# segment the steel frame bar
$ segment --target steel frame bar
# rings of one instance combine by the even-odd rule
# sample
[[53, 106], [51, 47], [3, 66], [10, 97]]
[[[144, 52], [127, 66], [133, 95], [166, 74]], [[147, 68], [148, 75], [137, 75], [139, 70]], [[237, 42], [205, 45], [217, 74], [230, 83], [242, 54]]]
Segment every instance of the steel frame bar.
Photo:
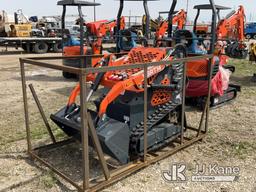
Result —
[[203, 134], [198, 137], [196, 137], [193, 139], [183, 142], [183, 144], [182, 145], [178, 145], [174, 148], [173, 149], [163, 153], [162, 155], [152, 155], [152, 159], [147, 158], [147, 160], [146, 162], [142, 161], [138, 162], [134, 162], [134, 164], [126, 166], [122, 169], [120, 169], [118, 174], [114, 175], [108, 180], [103, 181], [96, 185], [90, 188], [91, 191], [98, 191], [105, 188], [110, 185], [132, 174], [133, 173], [142, 169], [163, 159], [167, 158], [167, 157], [172, 155], [183, 149], [188, 147], [196, 142], [197, 142], [203, 139], [206, 135], [207, 134]]
[[104, 175], [106, 180], [108, 180], [110, 177], [109, 169], [108, 169], [106, 161], [104, 157], [102, 148], [101, 147], [100, 142], [97, 135], [96, 130], [94, 126], [94, 124], [90, 113], [87, 113], [87, 117], [88, 121], [89, 129], [92, 139], [93, 140], [96, 151], [100, 160], [100, 163], [102, 167]]
[[[46, 61], [59, 59], [63, 59], [66, 57], [53, 57], [21, 59], [20, 60], [21, 75], [23, 95], [25, 118], [27, 137], [28, 154], [34, 159], [39, 161], [58, 175], [70, 183], [80, 191], [96, 191], [102, 189], [123, 178], [133, 173], [173, 154], [182, 149], [187, 147], [196, 142], [201, 140], [206, 136], [208, 124], [207, 116], [209, 111], [210, 91], [208, 93], [207, 104], [201, 118], [202, 120], [206, 115], [205, 130], [201, 130], [202, 122], [200, 124], [198, 128], [195, 128], [184, 125], [185, 113], [184, 101], [185, 97], [185, 81], [183, 82], [182, 111], [182, 121], [181, 126], [182, 130], [179, 144], [174, 147], [170, 148], [170, 146], [166, 147], [166, 151], [161, 150], [156, 154], [147, 153], [147, 141], [146, 134], [144, 134], [144, 155], [141, 162], [141, 160], [133, 162], [109, 172], [104, 156], [103, 152], [99, 143], [98, 138], [89, 113], [87, 111], [87, 103], [86, 99], [87, 95], [86, 84], [86, 73], [95, 73], [109, 71], [129, 69], [138, 68], [142, 68], [144, 71], [144, 114], [144, 133], [147, 133], [147, 88], [148, 84], [147, 77], [147, 70], [149, 66], [166, 65], [170, 65], [174, 63], [184, 63], [184, 78], [186, 75], [186, 62], [196, 60], [209, 58], [210, 59], [214, 56], [210, 55], [206, 55], [204, 56], [191, 57], [172, 61], [167, 61], [150, 63], [136, 64], [124, 66], [105, 67], [97, 68], [79, 68], [81, 69], [42, 62], [42, 60], [46, 60]], [[28, 104], [26, 87], [27, 89], [25, 70], [25, 64], [35, 65], [37, 66], [74, 73], [79, 75], [79, 81], [81, 90], [80, 93], [81, 119], [82, 127], [81, 133], [82, 137], [83, 175], [83, 182], [82, 186], [76, 183], [70, 178], [64, 174], [48, 162], [37, 155], [36, 150], [43, 149], [54, 148], [54, 146], [65, 144], [65, 141], [52, 144], [33, 149], [32, 148], [31, 141]], [[89, 137], [89, 130], [96, 148], [103, 171], [105, 179], [99, 179], [97, 183], [93, 186], [89, 181], [90, 178], [89, 173], [89, 145], [88, 141]], [[198, 135], [191, 138], [184, 137], [184, 128], [199, 133]], [[210, 74], [208, 79], [209, 83], [209, 90], [211, 83], [211, 77], [212, 71], [211, 62], [209, 62], [209, 72]], [[75, 58], [94, 58], [90, 56], [81, 56]]]
[[26, 130], [26, 134], [27, 142], [28, 152], [30, 152], [32, 148], [32, 146], [30, 138], [31, 138], [30, 131], [29, 117], [28, 108], [28, 107], [27, 90], [25, 74], [25, 69], [23, 61], [20, 58], [20, 65], [21, 75], [22, 87], [23, 95], [24, 111], [25, 120]]
[[182, 106], [181, 117], [181, 129], [180, 144], [184, 143], [183, 142], [184, 136], [185, 120], [185, 102], [186, 86], [186, 76], [187, 66], [185, 62], [183, 64], [183, 81], [182, 88], [183, 86], [182, 93], [182, 104], [181, 108]]
[[85, 118], [87, 115], [87, 104], [86, 100], [87, 96], [86, 83], [83, 83], [87, 81], [86, 80], [85, 74], [81, 74], [79, 79], [80, 87], [80, 94], [81, 118], [81, 129], [82, 141], [82, 145], [83, 151], [82, 149], [83, 163], [83, 189], [86, 190], [89, 188], [89, 155], [88, 130], [88, 125], [87, 118]]
[[[56, 56], [40, 57], [30, 57], [24, 58], [21, 60], [25, 60], [42, 61], [56, 60], [71, 59], [78, 59], [95, 58], [102, 58], [103, 55], [99, 54], [94, 54], [96, 55], [86, 55], [70, 56]], [[115, 53], [114, 52], [115, 56], [119, 57], [125, 55], [129, 54], [127, 53], [129, 52], [123, 52], [121, 53]], [[76, 69], [78, 68], [73, 68]]]
[[[36, 58], [22, 58], [20, 59], [23, 63], [35, 65], [42, 67], [68, 72], [73, 73], [79, 75], [86, 72], [90, 73], [94, 73], [110, 71], [121, 70], [129, 69], [142, 68], [146, 65], [149, 67], [152, 66], [165, 65], [169, 65], [178, 63], [182, 63], [190, 61], [194, 61], [201, 60], [207, 58], [211, 58], [214, 56], [211, 54], [207, 54], [209, 55], [200, 56], [186, 57], [188, 58], [179, 59], [171, 61], [164, 61], [158, 62], [144, 63], [127, 65], [117, 66], [108, 67], [92, 68], [93, 67], [87, 68], [77, 68], [66, 66], [48, 63], [44, 63], [49, 60], [53, 60], [71, 58], [81, 58], [79, 57], [61, 57], [63, 56], [55, 57], [45, 57], [45, 62], [39, 61], [43, 59], [40, 58], [38, 59]], [[86, 56], [82, 56], [80, 57], [86, 58]], [[91, 58], [93, 57], [89, 56], [87, 57]]]
[[47, 129], [49, 135], [53, 143], [56, 143], [56, 140], [54, 135], [52, 131], [49, 123], [47, 119], [41, 104], [36, 93], [34, 88], [32, 84], [29, 84], [29, 87], [31, 91], [33, 97], [35, 101], [41, 116]]
[[68, 182], [78, 189], [80, 191], [82, 191], [82, 188], [75, 182], [66, 175], [64, 174], [52, 165], [37, 155], [34, 151], [31, 151], [27, 153], [31, 156], [31, 158], [35, 159], [41, 163], [43, 164], [50, 169], [55, 173]]
[[44, 150], [44, 149], [47, 150], [56, 149], [54, 148], [65, 146], [63, 145], [68, 145], [75, 142], [75, 139], [74, 138], [70, 138], [65, 140], [59, 141], [58, 141], [55, 143], [50, 144], [42, 146], [37, 147], [33, 149], [33, 151]]
[[143, 135], [144, 139], [144, 152], [143, 161], [146, 162], [147, 160], [147, 120], [148, 114], [147, 109], [148, 105], [147, 107], [148, 101], [147, 103], [148, 99], [148, 88], [147, 90], [148, 85], [148, 81], [147, 76], [148, 76], [147, 74], [148, 68], [145, 64], [144, 67], [144, 137]]

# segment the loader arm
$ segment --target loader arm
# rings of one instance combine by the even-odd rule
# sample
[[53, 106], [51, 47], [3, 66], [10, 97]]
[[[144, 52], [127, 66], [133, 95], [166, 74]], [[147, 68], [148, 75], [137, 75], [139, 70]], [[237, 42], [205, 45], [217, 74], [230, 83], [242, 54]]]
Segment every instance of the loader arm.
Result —
[[[118, 96], [122, 94], [126, 91], [132, 91], [143, 92], [145, 88], [141, 88], [144, 81], [144, 70], [140, 70], [140, 71], [133, 75], [128, 79], [115, 83], [111, 88], [111, 89], [102, 101], [100, 105], [99, 114], [100, 118], [104, 113], [105, 115], [107, 108], [109, 104], [115, 100]], [[150, 78], [162, 71], [165, 67], [165, 65], [160, 65], [162, 66], [150, 67], [148, 69], [147, 74], [148, 78]], [[78, 84], [73, 90], [69, 98], [68, 105], [69, 106], [70, 106], [74, 103], [75, 103], [76, 98], [80, 92], [80, 85]], [[106, 82], [107, 77], [105, 77], [101, 84], [107, 86], [105, 85], [109, 85]], [[93, 76], [89, 76], [89, 79], [93, 79]], [[108, 75], [107, 73], [106, 76]]]
[[[132, 71], [118, 71], [106, 72], [100, 83], [102, 86], [110, 88], [110, 90], [101, 102], [98, 114], [100, 117], [106, 113], [106, 110], [109, 104], [115, 100], [118, 96], [123, 94], [127, 91], [136, 92], [143, 92], [144, 90], [143, 86], [144, 78], [144, 70], [142, 66], [141, 68], [137, 68]], [[140, 52], [146, 49], [142, 47], [140, 48], [134, 48], [128, 55], [130, 56], [124, 56], [123, 58], [115, 60], [111, 59], [111, 54], [109, 61], [108, 66], [116, 66], [133, 64], [133, 60], [137, 60], [133, 56], [137, 57], [137, 56], [143, 59], [147, 56], [153, 60], [149, 60], [152, 62], [172, 60], [173, 58], [170, 51], [168, 54], [162, 49], [150, 48], [144, 51], [145, 56], [138, 56]], [[147, 74], [148, 84], [150, 84], [155, 77], [162, 71], [165, 69], [166, 65], [161, 65], [157, 66], [152, 66], [148, 67]], [[69, 98], [68, 105], [66, 106], [70, 106], [75, 103], [77, 97], [80, 92], [80, 87], [81, 86], [77, 85], [72, 92]], [[96, 78], [97, 74], [87, 74], [87, 81], [91, 81], [94, 82]], [[121, 79], [116, 79], [112, 76], [118, 76], [124, 74], [127, 76]], [[155, 54], [155, 58], [152, 59], [153, 56]], [[94, 67], [101, 67], [100, 65], [96, 66]], [[148, 62], [146, 59], [144, 62]]]

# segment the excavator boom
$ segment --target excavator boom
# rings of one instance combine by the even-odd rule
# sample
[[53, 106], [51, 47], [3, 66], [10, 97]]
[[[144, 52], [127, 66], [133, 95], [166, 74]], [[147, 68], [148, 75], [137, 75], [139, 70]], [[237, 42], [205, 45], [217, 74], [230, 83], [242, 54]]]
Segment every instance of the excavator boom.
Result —
[[241, 4], [238, 10], [237, 11], [233, 11], [229, 14], [223, 19], [218, 24], [216, 33], [219, 40], [224, 40], [228, 39], [230, 43], [227, 46], [225, 51], [227, 55], [233, 58], [245, 59], [246, 58], [248, 54], [248, 50], [246, 44], [244, 43], [245, 37], [245, 32], [244, 34], [245, 28], [245, 13], [244, 8]]
[[[177, 25], [177, 30], [181, 30], [185, 27], [184, 26], [186, 23], [187, 14], [185, 10], [181, 9], [178, 13], [173, 16], [173, 19], [172, 24]], [[159, 26], [156, 32], [156, 40], [158, 45], [157, 45], [158, 47], [161, 43], [161, 40], [164, 36], [168, 29], [168, 21], [166, 20], [162, 22]]]
[[217, 35], [219, 39], [229, 38], [234, 39], [240, 41], [244, 41], [245, 37], [244, 36], [245, 18], [245, 14], [244, 7], [241, 5], [237, 11], [234, 11], [227, 15], [226, 18], [222, 19], [219, 23], [217, 27]]

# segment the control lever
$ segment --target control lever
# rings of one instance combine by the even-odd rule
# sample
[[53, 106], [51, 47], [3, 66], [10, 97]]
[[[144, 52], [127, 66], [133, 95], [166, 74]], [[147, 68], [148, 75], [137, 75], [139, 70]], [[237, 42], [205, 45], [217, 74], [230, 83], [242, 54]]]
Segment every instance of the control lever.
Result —
[[[89, 89], [91, 89], [86, 99], [88, 101], [89, 101], [94, 92], [97, 90], [100, 84], [100, 83], [106, 72], [101, 72], [99, 73], [98, 73], [95, 80], [91, 86], [91, 88]], [[110, 60], [110, 56], [109, 55], [106, 59], [102, 59], [102, 67], [104, 67], [108, 66], [109, 60]]]

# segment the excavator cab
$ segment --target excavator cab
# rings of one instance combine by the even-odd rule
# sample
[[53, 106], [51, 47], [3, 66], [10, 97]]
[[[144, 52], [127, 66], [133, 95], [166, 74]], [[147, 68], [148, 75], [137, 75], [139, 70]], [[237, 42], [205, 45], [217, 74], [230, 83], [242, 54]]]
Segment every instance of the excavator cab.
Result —
[[137, 43], [136, 42], [138, 38], [137, 39], [137, 34], [131, 31], [131, 30], [126, 29], [124, 30], [120, 30], [119, 33], [118, 40], [119, 38], [118, 42], [118, 46], [121, 51], [129, 51], [133, 48], [137, 46]]
[[[62, 16], [62, 26], [61, 24], [62, 29], [63, 49], [63, 55], [66, 56], [83, 55], [88, 54], [88, 49], [84, 45], [84, 33], [85, 35], [84, 26], [84, 22], [82, 10], [82, 7], [93, 7], [98, 6], [101, 4], [86, 1], [78, 0], [62, 0], [60, 1], [56, 4], [63, 7]], [[79, 45], [76, 40], [72, 40], [71, 36], [70, 35], [70, 40], [67, 40], [71, 43], [65, 45], [64, 39], [66, 39], [65, 36], [68, 36], [67, 31], [65, 28], [65, 22], [67, 7], [77, 7], [79, 15], [80, 31], [80, 40]], [[64, 59], [63, 61], [63, 65], [75, 67], [79, 68], [83, 67], [80, 59]], [[68, 78], [76, 78], [76, 75], [67, 72], [63, 72], [63, 77]]]
[[174, 33], [173, 37], [175, 41], [175, 44], [185, 44], [187, 48], [187, 51], [189, 55], [203, 55], [208, 53], [208, 49], [204, 43], [203, 41], [204, 41], [203, 39], [199, 38], [192, 32], [188, 30], [178, 30]]
[[[213, 22], [211, 26], [207, 25], [207, 30], [203, 34], [216, 38], [215, 43], [211, 46], [214, 46], [214, 52], [215, 56], [213, 60], [213, 69], [212, 87], [211, 107], [218, 107], [223, 105], [230, 101], [234, 100], [237, 96], [237, 92], [241, 90], [240, 86], [231, 84], [229, 82], [229, 78], [231, 74], [235, 71], [234, 67], [227, 64], [228, 57], [219, 53], [219, 51], [216, 46], [217, 46], [219, 42], [216, 35], [217, 23]], [[201, 108], [203, 108], [205, 101], [204, 96], [206, 93], [206, 83], [203, 79], [208, 75], [206, 66], [203, 65], [197, 62], [193, 63], [189, 62], [188, 65], [188, 77], [190, 81], [186, 91], [188, 98], [187, 100], [190, 104], [198, 106]], [[197, 11], [196, 17], [194, 21], [194, 25], [192, 34], [194, 39], [199, 40], [204, 47], [209, 53], [208, 48], [205, 44], [204, 37], [200, 37], [203, 35], [198, 30], [198, 21], [200, 14], [202, 10], [212, 10], [212, 4], [195, 5], [194, 7]], [[219, 24], [221, 22], [220, 11], [231, 9], [228, 7], [221, 6], [219, 5], [215, 5], [216, 12]], [[210, 33], [209, 32], [210, 27], [213, 28]], [[223, 50], [223, 44], [220, 49]], [[204, 76], [204, 72], [206, 72]]]
[[[202, 10], [207, 11], [211, 11], [212, 9], [211, 5], [209, 4], [200, 4], [202, 5], [198, 5], [194, 6], [194, 9], [198, 10], [197, 11], [196, 17], [194, 21], [193, 32], [198, 36], [205, 36], [209, 35], [210, 31], [210, 26], [206, 24], [198, 24], [198, 20]], [[224, 10], [228, 10], [231, 8], [219, 5], [215, 5], [215, 9], [216, 7], [218, 21], [220, 21], [221, 20], [220, 11]]]
[[[201, 11], [204, 10], [210, 11], [212, 8], [211, 4], [204, 4], [200, 5], [197, 5], [193, 8], [197, 10], [197, 14], [196, 17], [194, 21], [193, 31], [187, 30], [179, 30], [174, 33], [174, 40], [176, 44], [181, 42], [184, 41], [187, 47], [188, 54], [201, 55], [207, 54], [209, 51], [209, 40], [207, 44], [207, 42], [205, 37], [211, 35], [211, 31], [210, 30], [211, 26], [207, 25], [207, 24], [203, 26], [202, 25], [198, 25], [198, 21]], [[215, 5], [215, 6], [217, 13], [217, 17], [219, 21], [220, 19], [220, 11], [230, 9], [227, 7], [221, 6], [219, 5]]]
[[[217, 20], [220, 20], [219, 12], [222, 10], [228, 9], [227, 7], [219, 6], [210, 1], [210, 4], [197, 5], [193, 8], [197, 9], [197, 13], [194, 24], [193, 31], [190, 31], [185, 29], [177, 31], [173, 33], [172, 23], [169, 23], [168, 37], [172, 40], [172, 44], [176, 44], [176, 46], [185, 45], [186, 49], [187, 55], [192, 56], [208, 54], [214, 54], [214, 58], [211, 60], [200, 60], [191, 62], [187, 62], [187, 71], [188, 85], [186, 89], [186, 96], [187, 104], [201, 108], [203, 108], [205, 104], [208, 87], [207, 77], [209, 77], [209, 69], [208, 65], [210, 61], [213, 69], [211, 88], [211, 107], [217, 107], [227, 103], [228, 102], [235, 99], [239, 90], [240, 92], [240, 86], [229, 84], [229, 78], [231, 74], [235, 67], [226, 65], [227, 63], [228, 57], [224, 55], [219, 54], [215, 54], [216, 48], [217, 38], [216, 34]], [[209, 26], [210, 31], [208, 34], [208, 38], [198, 36], [196, 33], [197, 23], [201, 10], [212, 10], [212, 22], [210, 28]], [[171, 16], [176, 6], [177, 0], [174, 0], [170, 12]], [[232, 71], [228, 70], [232, 68]]]
[[[216, 5], [218, 20], [216, 32], [216, 35], [219, 41], [225, 42], [225, 45], [222, 52], [228, 56], [232, 58], [245, 59], [248, 55], [248, 51], [247, 46], [244, 42], [245, 38], [245, 14], [244, 7], [239, 5], [239, 9], [237, 11], [233, 10], [228, 14], [227, 14], [225, 18], [221, 19], [220, 15], [220, 11], [224, 10], [228, 10], [231, 8], [218, 5]], [[197, 36], [205, 36], [209, 35], [209, 30], [210, 26], [204, 24], [202, 25], [198, 25], [198, 19], [202, 10], [211, 10], [211, 6], [208, 4], [204, 4], [202, 5], [198, 5], [193, 8], [197, 9], [197, 13], [196, 18], [194, 22], [194, 26], [193, 31]]]
[[[137, 46], [136, 42], [138, 42], [142, 44], [144, 46], [148, 46], [149, 42], [150, 34], [150, 16], [148, 6], [148, 2], [151, 1], [159, 1], [157, 0], [120, 0], [120, 4], [118, 13], [117, 18], [117, 33], [118, 37], [116, 43], [116, 52], [118, 53], [122, 51], [128, 51]], [[121, 30], [121, 20], [125, 1], [134, 2], [143, 2], [143, 5], [145, 13], [143, 25], [143, 35], [144, 36], [140, 37], [129, 29]]]
[[170, 21], [168, 20], [170, 19], [172, 20], [171, 23], [172, 28], [174, 29], [173, 32], [184, 29], [186, 23], [187, 15], [186, 11], [183, 9], [182, 9], [179, 11], [173, 11], [171, 8], [171, 10], [167, 12], [168, 11], [159, 12], [159, 19], [163, 18], [160, 16], [163, 14], [167, 14], [168, 12], [168, 17], [167, 19], [160, 22], [160, 24], [159, 24], [155, 34], [155, 45], [156, 47], [167, 46], [171, 46], [171, 43], [172, 39], [168, 38], [167, 32], [168, 30]]

